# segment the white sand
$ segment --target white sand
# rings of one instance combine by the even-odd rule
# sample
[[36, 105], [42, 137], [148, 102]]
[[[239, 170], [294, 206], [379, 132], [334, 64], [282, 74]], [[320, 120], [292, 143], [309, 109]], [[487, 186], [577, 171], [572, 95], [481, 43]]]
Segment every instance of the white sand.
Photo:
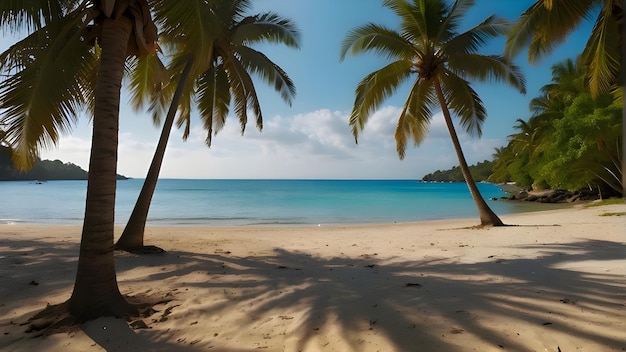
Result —
[[148, 329], [133, 329], [124, 319], [102, 318], [85, 324], [73, 332], [38, 338], [24, 332], [27, 326], [19, 326], [48, 304], [57, 304], [69, 299], [74, 282], [80, 233], [79, 226], [32, 226], [0, 225], [0, 350], [5, 351], [369, 351], [558, 351], [626, 351], [626, 216], [598, 216], [606, 212], [626, 212], [626, 204], [503, 216], [504, 222], [522, 226], [471, 230], [477, 219], [361, 226], [239, 227], [228, 228], [148, 227], [145, 241], [168, 250], [165, 255], [141, 256], [118, 252], [116, 261], [119, 285], [123, 294], [170, 294], [171, 302], [154, 307], [159, 311], [143, 321]]

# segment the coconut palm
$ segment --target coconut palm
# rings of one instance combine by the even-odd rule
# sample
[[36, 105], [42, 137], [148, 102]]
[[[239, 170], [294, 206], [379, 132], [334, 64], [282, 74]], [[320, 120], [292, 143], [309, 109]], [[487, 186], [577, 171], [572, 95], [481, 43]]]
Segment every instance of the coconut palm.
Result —
[[621, 68], [624, 26], [623, 11], [623, 0], [536, 0], [521, 16], [519, 21], [513, 28], [508, 37], [505, 48], [505, 52], [510, 55], [516, 55], [528, 46], [528, 60], [532, 63], [536, 62], [566, 40], [567, 36], [575, 30], [583, 20], [589, 19], [597, 13], [593, 30], [582, 53], [584, 63], [588, 66], [589, 86], [593, 96], [608, 92], [617, 86]]
[[[283, 70], [262, 53], [252, 48], [252, 45], [263, 42], [279, 43], [298, 48], [299, 34], [292, 21], [273, 13], [266, 13], [248, 16], [244, 13], [251, 8], [251, 0], [217, 0], [210, 2], [185, 1], [175, 5], [165, 1], [155, 3], [155, 12], [163, 31], [162, 41], [174, 52], [172, 69], [177, 72], [176, 68], [184, 66], [183, 72], [171, 80], [178, 88], [170, 106], [152, 162], [135, 206], [121, 237], [116, 244], [116, 248], [136, 252], [161, 252], [160, 247], [144, 246], [144, 232], [152, 196], [155, 190], [167, 143], [177, 109], [179, 113], [178, 125], [186, 125], [184, 137], [188, 135], [189, 117], [192, 101], [197, 103], [202, 121], [208, 133], [206, 143], [210, 147], [213, 134], [218, 132], [224, 126], [232, 98], [235, 111], [240, 123], [243, 135], [248, 119], [248, 108], [253, 113], [258, 129], [262, 130], [262, 114], [251, 74], [256, 74], [277, 90], [285, 102], [290, 105], [295, 95], [295, 86]], [[159, 15], [163, 13], [171, 13], [172, 6], [177, 6], [180, 17]], [[199, 31], [194, 29], [203, 21], [210, 24]], [[138, 90], [137, 94], [146, 93], [146, 90]], [[189, 11], [184, 10], [183, 6], [190, 6]], [[149, 71], [141, 70], [136, 72], [142, 73]], [[146, 82], [143, 78], [136, 82]], [[186, 35], [193, 32], [194, 37]], [[166, 101], [161, 95], [161, 102]]]
[[[19, 166], [27, 168], [37, 149], [54, 144], [60, 132], [67, 130], [76, 117], [80, 106], [93, 105], [93, 131], [85, 212], [76, 279], [72, 296], [61, 307], [80, 320], [110, 315], [118, 316], [137, 311], [136, 307], [125, 300], [118, 288], [114, 265], [113, 236], [116, 181], [118, 124], [121, 85], [127, 56], [155, 52], [156, 28], [152, 21], [148, 0], [123, 1], [107, 0], [75, 0], [53, 1], [37, 0], [33, 1], [0, 1], [0, 18], [3, 30], [14, 31], [27, 30], [30, 34], [0, 56], [0, 69], [9, 76], [0, 83], [0, 109], [3, 113], [2, 122], [7, 128], [7, 140], [14, 148], [15, 159]], [[92, 75], [95, 67], [98, 75]]]
[[385, 0], [382, 4], [394, 12], [401, 20], [399, 31], [372, 23], [357, 28], [349, 32], [342, 44], [341, 53], [342, 60], [349, 54], [356, 54], [373, 51], [390, 59], [391, 63], [367, 75], [357, 86], [354, 105], [349, 121], [355, 139], [364, 127], [370, 115], [405, 82], [414, 77], [405, 103], [398, 120], [395, 136], [398, 156], [403, 160], [408, 140], [418, 144], [425, 138], [435, 108], [441, 108], [449, 132], [465, 179], [478, 209], [482, 225], [503, 225], [502, 221], [489, 207], [481, 195], [469, 171], [451, 116], [452, 112], [459, 117], [461, 124], [469, 134], [480, 136], [482, 124], [486, 117], [486, 111], [480, 98], [467, 80], [490, 80], [503, 81], [525, 93], [525, 81], [518, 68], [503, 56], [479, 54], [478, 50], [488, 39], [504, 34], [508, 28], [506, 21], [491, 16], [466, 32], [457, 33], [460, 22], [468, 9], [475, 3], [471, 0], [457, 0], [451, 6], [442, 0]]

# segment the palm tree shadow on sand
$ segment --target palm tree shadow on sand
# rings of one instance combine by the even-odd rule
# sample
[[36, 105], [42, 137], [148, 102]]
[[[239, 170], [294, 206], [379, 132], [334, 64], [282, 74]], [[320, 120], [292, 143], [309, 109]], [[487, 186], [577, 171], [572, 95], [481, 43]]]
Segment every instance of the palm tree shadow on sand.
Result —
[[260, 348], [295, 350], [304, 350], [312, 344], [332, 344], [339, 341], [358, 352], [373, 341], [385, 341], [384, 349], [403, 350], [417, 346], [435, 346], [437, 351], [456, 351], [460, 346], [454, 341], [457, 335], [472, 334], [487, 345], [512, 350], [528, 350], [528, 336], [519, 335], [515, 328], [515, 321], [530, 322], [539, 331], [562, 335], [564, 341], [555, 341], [554, 349], [568, 345], [567, 334], [605, 346], [619, 348], [625, 347], [620, 338], [586, 330], [582, 321], [572, 321], [567, 318], [571, 310], [586, 310], [585, 319], [592, 323], [596, 314], [611, 315], [618, 321], [624, 317], [623, 294], [618, 287], [626, 287], [626, 279], [621, 275], [588, 273], [560, 268], [563, 264], [587, 261], [623, 260], [624, 244], [601, 241], [583, 241], [564, 245], [540, 245], [523, 248], [540, 254], [538, 258], [513, 258], [489, 256], [483, 261], [474, 263], [460, 263], [454, 258], [428, 258], [418, 261], [403, 261], [402, 257], [381, 258], [375, 253], [365, 253], [357, 257], [320, 258], [303, 251], [287, 251], [276, 247], [272, 255], [264, 256], [236, 257], [227, 253], [205, 254], [174, 252], [162, 259], [175, 258], [181, 269], [156, 273], [146, 279], [167, 282], [169, 278], [203, 272], [207, 279], [191, 281], [178, 288], [169, 307], [173, 317], [180, 303], [201, 292], [221, 292], [211, 301], [195, 300], [194, 318], [214, 320], [212, 328], [216, 335], [202, 341], [203, 345], [219, 345], [222, 332], [218, 317], [235, 312], [241, 316], [237, 329], [254, 334], [254, 330], [267, 331], [263, 325], [271, 325], [276, 337], [259, 334]]
[[[305, 350], [312, 346], [325, 346], [350, 351], [370, 350], [376, 345], [385, 350], [404, 350], [427, 346], [439, 351], [459, 351], [459, 339], [468, 334], [485, 346], [507, 350], [532, 350], [532, 334], [554, 335], [553, 350], [569, 348], [567, 336], [574, 336], [592, 344], [618, 349], [625, 348], [622, 337], [608, 335], [597, 329], [587, 331], [584, 322], [593, 322], [599, 314], [620, 322], [625, 315], [623, 303], [626, 280], [623, 275], [591, 273], [569, 269], [567, 265], [587, 261], [621, 261], [626, 248], [622, 243], [589, 240], [567, 244], [536, 245], [519, 248], [537, 254], [533, 258], [492, 256], [470, 263], [462, 262], [456, 257], [425, 257], [421, 260], [407, 261], [401, 257], [381, 257], [372, 251], [358, 256], [320, 257], [304, 251], [289, 251], [279, 248], [265, 255], [236, 256], [226, 250], [210, 254], [172, 251], [160, 256], [119, 255], [116, 262], [121, 288], [134, 292], [167, 296], [171, 301], [157, 307], [153, 315], [144, 319], [144, 328], [133, 323], [136, 331], [123, 320], [103, 320], [115, 334], [108, 338], [94, 331], [101, 328], [101, 319], [84, 325], [82, 329], [95, 343], [107, 350], [118, 348], [126, 342], [156, 351], [176, 349], [191, 351], [215, 348], [220, 351], [285, 350]], [[46, 270], [68, 270], [68, 280], [47, 283], [39, 279], [47, 291], [32, 291], [45, 299], [46, 293], [71, 289], [76, 245], [52, 245], [36, 241], [18, 241], [0, 253], [2, 260], [17, 258], [44, 277]], [[8, 327], [7, 312], [13, 306], [18, 306], [23, 293], [12, 292], [3, 302], [0, 326]], [[21, 338], [33, 338], [25, 335], [0, 338], [0, 348], [16, 346]], [[185, 326], [203, 324], [202, 336], [186, 336]], [[255, 346], [233, 346], [233, 340], [244, 334]], [[224, 326], [220, 317], [234, 314], [238, 326]], [[575, 310], [584, 310], [583, 321], [573, 321], [567, 316]], [[27, 256], [16, 252], [16, 248], [28, 248], [28, 253], [47, 253], [25, 260]], [[531, 323], [533, 331], [516, 331], [519, 322]], [[135, 269], [149, 269], [150, 274], [143, 276], [133, 274]], [[158, 329], [159, 325], [173, 322], [172, 329]], [[33, 307], [33, 314], [44, 307]]]

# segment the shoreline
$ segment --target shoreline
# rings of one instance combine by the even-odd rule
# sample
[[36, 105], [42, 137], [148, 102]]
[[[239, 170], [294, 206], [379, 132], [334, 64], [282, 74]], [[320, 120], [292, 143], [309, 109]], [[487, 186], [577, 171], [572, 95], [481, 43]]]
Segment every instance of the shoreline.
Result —
[[[157, 312], [143, 320], [147, 328], [134, 329], [123, 319], [103, 318], [83, 324], [79, 330], [40, 338], [24, 333], [22, 323], [49, 304], [58, 304], [68, 299], [73, 288], [81, 225], [0, 225], [0, 351], [91, 350], [216, 351], [404, 351], [417, 349], [447, 352], [466, 351], [619, 351], [626, 347], [626, 217], [599, 215], [626, 212], [626, 204], [502, 215], [503, 222], [516, 226], [476, 229], [479, 219], [459, 219], [390, 224], [348, 224], [297, 226], [251, 226], [211, 227], [147, 226], [145, 242], [166, 249], [164, 255], [142, 256], [116, 251], [116, 270], [121, 293], [128, 295], [144, 294], [167, 295], [172, 301], [154, 307]], [[115, 227], [117, 239], [123, 227]]]
[[[216, 219], [196, 220], [196, 222], [181, 222], [187, 219], [181, 219], [176, 222], [166, 222], [169, 220], [157, 219], [148, 219], [146, 227], [214, 227], [218, 228], [227, 227], [299, 227], [316, 226], [320, 224], [324, 226], [377, 225], [407, 224], [437, 221], [450, 221], [478, 219], [478, 213], [473, 217], [461, 217], [439, 218], [435, 219], [429, 218], [405, 221], [401, 220], [395, 221], [378, 222], [374, 221], [358, 222], [354, 221], [340, 222], [315, 222], [244, 222], [251, 220], [241, 219], [239, 223], [234, 223], [234, 219]], [[507, 213], [496, 213], [500, 217], [516, 216], [516, 214], [520, 214], [562, 210], [579, 207], [592, 203], [592, 201], [582, 201], [574, 203], [545, 203], [515, 200], [509, 200], [499, 199], [492, 202], [508, 203], [514, 205], [509, 209], [515, 209]], [[0, 219], [0, 226], [6, 225], [15, 226], [82, 226], [83, 219], [58, 219], [42, 221], [35, 221], [16, 219]], [[125, 226], [126, 222], [120, 222], [115, 224], [116, 228]], [[178, 219], [170, 219], [173, 221]]]

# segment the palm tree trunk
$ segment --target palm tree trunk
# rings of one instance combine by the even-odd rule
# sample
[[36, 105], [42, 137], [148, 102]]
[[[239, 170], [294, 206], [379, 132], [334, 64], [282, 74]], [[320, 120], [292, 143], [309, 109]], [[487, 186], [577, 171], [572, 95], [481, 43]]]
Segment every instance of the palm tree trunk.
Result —
[[104, 316], [119, 316], [132, 311], [132, 307], [123, 297], [118, 288], [114, 264], [114, 220], [117, 162], [120, 93], [128, 40], [131, 33], [131, 21], [123, 17], [117, 20], [107, 19], [103, 20], [101, 43], [102, 50], [101, 61], [95, 91], [96, 98], [93, 125], [92, 145], [90, 158], [85, 215], [82, 233], [77, 274], [73, 292], [68, 303], [69, 312], [80, 319], [88, 319]]
[[152, 197], [156, 188], [161, 167], [169, 138], [178, 106], [192, 67], [193, 59], [191, 58], [187, 61], [178, 84], [166, 117], [154, 155], [143, 185], [133, 210], [125, 228], [120, 238], [114, 248], [131, 252], [147, 253], [158, 252], [163, 252], [163, 250], [155, 246], [144, 246], [144, 233]]
[[501, 220], [489, 207], [480, 193], [476, 184], [471, 174], [465, 158], [447, 106], [442, 90], [439, 79], [435, 77], [433, 82], [442, 110], [447, 127], [458, 158], [461, 170], [471, 194], [478, 209], [481, 222], [481, 226], [505, 226]]
[[622, 176], [621, 174], [622, 190], [622, 197], [626, 200], [626, 143], [624, 142], [626, 138], [626, 95], [624, 91], [626, 88], [626, 36], [624, 32], [623, 7], [622, 10], [622, 19], [619, 23], [619, 29], [618, 33], [621, 33], [622, 44], [621, 42], [622, 50], [620, 74], [619, 78], [622, 89], [622, 98], [623, 102], [622, 109], [622, 143], [621, 168]]

